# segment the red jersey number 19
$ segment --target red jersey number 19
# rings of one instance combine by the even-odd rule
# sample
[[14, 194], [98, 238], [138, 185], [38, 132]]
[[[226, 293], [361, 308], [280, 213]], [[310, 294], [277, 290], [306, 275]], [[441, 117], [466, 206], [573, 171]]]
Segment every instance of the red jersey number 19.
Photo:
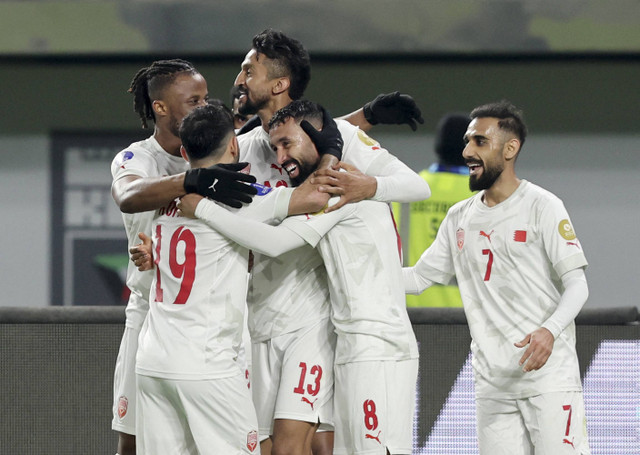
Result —
[[[172, 235], [169, 246], [169, 267], [172, 275], [176, 278], [180, 280], [180, 287], [173, 304], [185, 304], [189, 297], [195, 279], [196, 271], [196, 240], [194, 234], [183, 226], [180, 226]], [[159, 263], [161, 261], [162, 233], [162, 225], [156, 225], [156, 240], [155, 257], [154, 261], [156, 265], [156, 302], [163, 302], [164, 297], [163, 293]], [[184, 262], [178, 262], [178, 249], [183, 246], [183, 252]]]

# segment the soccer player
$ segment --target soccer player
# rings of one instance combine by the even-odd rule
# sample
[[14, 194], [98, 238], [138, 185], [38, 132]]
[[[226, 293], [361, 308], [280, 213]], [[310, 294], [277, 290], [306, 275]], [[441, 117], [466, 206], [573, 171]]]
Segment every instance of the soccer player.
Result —
[[[324, 262], [331, 299], [331, 319], [336, 330], [334, 419], [336, 432], [335, 453], [410, 454], [412, 447], [412, 423], [418, 363], [417, 345], [407, 313], [401, 281], [402, 277], [398, 237], [388, 204], [370, 200], [349, 204], [329, 214], [318, 213], [287, 218], [281, 226], [275, 227], [240, 218], [192, 194], [181, 201], [181, 209], [204, 219], [213, 227], [243, 245], [262, 255], [277, 256], [284, 263], [290, 251], [310, 257], [309, 248]], [[315, 135], [315, 128], [300, 124], [305, 120], [321, 130], [325, 122], [320, 107], [308, 101], [295, 101], [277, 112], [269, 123], [271, 144], [282, 167], [287, 170], [294, 185], [302, 182], [317, 167], [320, 157], [308, 134]], [[344, 138], [343, 161], [357, 163], [367, 168], [381, 164], [392, 158], [375, 140], [363, 141], [360, 131], [341, 121], [337, 123]], [[313, 405], [314, 380], [324, 371], [301, 362], [302, 372], [300, 383], [292, 390]], [[333, 198], [330, 205], [337, 203], [338, 198]], [[292, 280], [282, 275], [281, 280]], [[305, 374], [313, 378], [305, 380]]]
[[[407, 264], [415, 264], [422, 254], [434, 240], [440, 225], [450, 207], [462, 200], [471, 197], [474, 193], [468, 189], [469, 170], [461, 153], [465, 147], [464, 138], [470, 119], [467, 113], [451, 113], [442, 117], [438, 123], [434, 147], [438, 160], [419, 173], [427, 181], [431, 189], [432, 195], [428, 200], [405, 204], [394, 204], [394, 211], [405, 249]], [[419, 295], [408, 295], [406, 300], [409, 307], [462, 307], [462, 302], [457, 285], [438, 285], [432, 286]]]
[[[307, 244], [274, 260], [255, 251], [254, 263], [248, 298], [248, 324], [252, 342], [252, 390], [257, 411], [261, 435], [272, 435], [263, 445], [264, 453], [272, 442], [275, 453], [308, 453], [310, 442], [320, 422], [320, 430], [332, 429], [331, 393], [334, 337], [330, 319], [330, 308], [326, 270], [316, 250]], [[275, 112], [302, 97], [310, 78], [309, 54], [298, 41], [274, 30], [266, 30], [254, 37], [252, 49], [246, 54], [235, 82], [240, 92], [238, 111], [246, 116], [257, 115], [263, 124], [238, 137], [242, 160], [252, 163], [251, 171], [259, 183], [272, 187], [289, 186], [301, 171], [296, 163], [280, 161], [269, 145], [268, 123]], [[351, 141], [358, 150], [346, 161], [365, 171], [357, 174], [359, 198], [373, 198], [385, 202], [422, 200], [429, 196], [428, 185], [414, 172], [379, 146], [362, 131], [339, 122], [345, 139]], [[359, 111], [351, 114], [370, 126], [371, 122], [410, 123], [422, 120], [415, 103], [404, 95], [392, 94], [378, 97]], [[332, 437], [330, 430], [322, 435], [321, 448], [314, 447], [314, 453], [332, 453]], [[321, 139], [313, 138], [317, 145]]]
[[[198, 190], [216, 200], [236, 206], [251, 201], [251, 194], [255, 194], [255, 188], [236, 181], [252, 181], [252, 176], [235, 172], [247, 165], [232, 165], [226, 168], [220, 166], [209, 169], [202, 169], [186, 172], [187, 166], [179, 151], [181, 142], [178, 133], [179, 124], [184, 116], [195, 108], [207, 104], [208, 92], [206, 82], [202, 76], [190, 63], [183, 60], [176, 59], [157, 61], [138, 71], [132, 81], [129, 91], [134, 97], [134, 110], [140, 117], [144, 129], [151, 120], [154, 124], [153, 134], [145, 140], [131, 144], [116, 156], [111, 165], [113, 198], [123, 213], [123, 220], [130, 248], [138, 243], [138, 233], [151, 234], [151, 222], [157, 209], [189, 191]], [[139, 331], [148, 310], [148, 298], [152, 277], [150, 272], [141, 273], [130, 263], [127, 273], [126, 283], [131, 292], [127, 306], [125, 328], [116, 364], [114, 378], [114, 396], [112, 428], [118, 432], [118, 454], [123, 455], [135, 454], [135, 372], [134, 365]], [[215, 189], [208, 188], [215, 178], [220, 182]]]
[[557, 196], [515, 175], [515, 163], [525, 140], [527, 130], [521, 112], [506, 101], [476, 107], [471, 113], [471, 122], [465, 134], [464, 158], [470, 170], [469, 187], [478, 194], [453, 206], [442, 223], [434, 243], [424, 253], [415, 266], [403, 269], [406, 292], [419, 293], [434, 283], [447, 284], [452, 277], [457, 278], [471, 334], [476, 400], [478, 439], [481, 454], [538, 455], [589, 454], [581, 383], [577, 357], [574, 319], [589, 295], [584, 272], [587, 262], [564, 205]]
[[[156, 271], [151, 287], [148, 314], [141, 329], [136, 360], [137, 390], [136, 444], [138, 454], [181, 453], [215, 454], [228, 453], [259, 454], [257, 419], [238, 354], [241, 346], [246, 297], [246, 274], [249, 252], [218, 234], [201, 221], [179, 217], [175, 200], [157, 210], [151, 227]], [[182, 153], [193, 169], [210, 167], [216, 164], [237, 163], [239, 152], [231, 111], [219, 103], [196, 108], [184, 118], [179, 131], [182, 144]], [[286, 216], [289, 198], [280, 193], [267, 197], [268, 191], [262, 191], [244, 211], [245, 215], [268, 222]]]

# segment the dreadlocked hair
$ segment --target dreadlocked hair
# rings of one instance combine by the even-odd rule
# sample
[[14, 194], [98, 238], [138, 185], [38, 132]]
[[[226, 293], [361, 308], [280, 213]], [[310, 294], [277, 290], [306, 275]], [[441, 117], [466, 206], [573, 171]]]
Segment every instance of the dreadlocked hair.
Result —
[[164, 88], [174, 82], [177, 76], [181, 73], [189, 73], [196, 74], [197, 70], [190, 62], [180, 59], [171, 59], [154, 61], [149, 67], [141, 68], [136, 74], [132, 80], [128, 92], [134, 96], [134, 101], [133, 106], [134, 110], [140, 117], [143, 129], [148, 127], [147, 120], [155, 120], [152, 105], [153, 99], [157, 99]]

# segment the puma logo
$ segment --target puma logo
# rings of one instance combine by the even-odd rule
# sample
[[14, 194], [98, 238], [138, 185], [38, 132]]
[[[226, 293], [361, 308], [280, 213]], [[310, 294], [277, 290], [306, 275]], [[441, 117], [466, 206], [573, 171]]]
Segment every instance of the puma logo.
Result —
[[480, 236], [485, 237], [489, 240], [490, 244], [491, 242], [491, 236], [494, 232], [494, 230], [493, 230], [489, 233], [488, 234], [483, 231], [480, 231]]
[[271, 164], [270, 167], [273, 169], [279, 170], [278, 171], [282, 176], [283, 168], [275, 164]]
[[580, 245], [579, 244], [574, 242], [568, 242], [570, 241], [566, 242], [567, 246], [575, 246], [579, 249], [580, 249]]
[[314, 404], [317, 399], [316, 399], [312, 402], [308, 399], [306, 397], [302, 397], [301, 400], [303, 402], [308, 403], [311, 407], [312, 410], [314, 410]]
[[378, 431], [377, 435], [375, 436], [369, 434], [365, 434], [365, 439], [369, 439], [376, 440], [380, 445], [381, 443], [381, 442], [379, 438], [381, 431], [382, 430]]
[[569, 439], [564, 438], [562, 442], [564, 443], [562, 444], [566, 444], [571, 445], [571, 446], [575, 451], [575, 447], [572, 441], [567, 440]]

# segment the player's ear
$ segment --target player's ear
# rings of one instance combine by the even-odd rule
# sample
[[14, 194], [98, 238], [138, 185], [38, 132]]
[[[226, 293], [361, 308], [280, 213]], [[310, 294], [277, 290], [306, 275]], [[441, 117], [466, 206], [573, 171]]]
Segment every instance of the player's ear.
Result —
[[239, 146], [238, 141], [236, 136], [234, 135], [229, 143], [228, 148], [228, 150], [230, 154], [234, 159], [234, 161], [238, 162], [239, 152]]
[[521, 146], [520, 142], [517, 138], [513, 138], [509, 140], [505, 143], [504, 153], [505, 159], [509, 161], [515, 159], [519, 151]]
[[185, 161], [189, 162], [189, 159], [186, 152], [186, 149], [181, 144], [180, 149], [180, 151], [181, 155]]
[[167, 115], [167, 107], [165, 103], [163, 101], [159, 100], [154, 100], [152, 103], [152, 108], [155, 115], [161, 117]]
[[287, 91], [289, 89], [290, 85], [290, 79], [287, 77], [281, 77], [277, 78], [276, 82], [272, 89], [274, 95], [278, 95], [283, 93]]

